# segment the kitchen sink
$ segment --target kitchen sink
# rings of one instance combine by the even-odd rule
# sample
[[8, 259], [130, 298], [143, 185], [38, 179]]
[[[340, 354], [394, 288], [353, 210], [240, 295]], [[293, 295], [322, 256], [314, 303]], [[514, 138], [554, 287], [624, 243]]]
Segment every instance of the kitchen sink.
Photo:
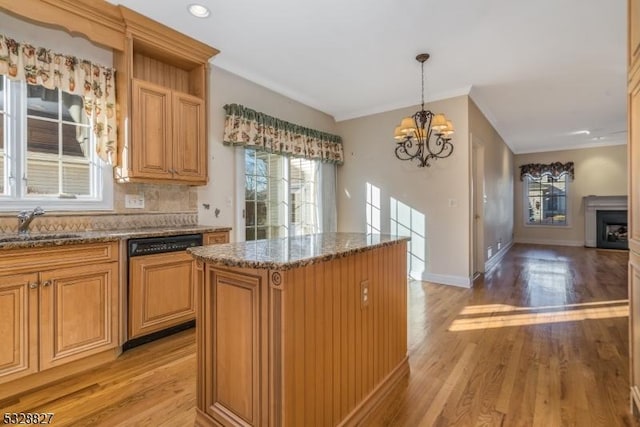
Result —
[[47, 240], [67, 239], [72, 238], [77, 238], [82, 236], [80, 234], [60, 233], [47, 233], [43, 234], [36, 234], [14, 235], [0, 235], [0, 243], [21, 242], [25, 242]]

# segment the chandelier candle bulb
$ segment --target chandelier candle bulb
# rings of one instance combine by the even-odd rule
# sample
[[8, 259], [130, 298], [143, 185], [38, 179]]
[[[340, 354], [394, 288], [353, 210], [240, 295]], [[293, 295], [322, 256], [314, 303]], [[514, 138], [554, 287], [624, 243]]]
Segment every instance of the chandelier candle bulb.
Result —
[[395, 155], [399, 160], [418, 160], [418, 167], [430, 167], [430, 161], [449, 157], [453, 152], [453, 145], [449, 136], [455, 132], [452, 122], [442, 113], [437, 114], [425, 109], [424, 96], [424, 62], [429, 58], [429, 54], [420, 54], [415, 58], [421, 64], [422, 78], [422, 88], [421, 109], [410, 117], [403, 118], [400, 124], [394, 131], [394, 138], [396, 142]]

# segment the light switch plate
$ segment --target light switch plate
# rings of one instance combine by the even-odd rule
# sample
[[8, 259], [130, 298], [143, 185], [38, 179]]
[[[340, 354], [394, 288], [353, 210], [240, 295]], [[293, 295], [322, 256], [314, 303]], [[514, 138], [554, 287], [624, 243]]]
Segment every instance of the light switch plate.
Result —
[[125, 197], [125, 208], [134, 209], [143, 209], [144, 207], [144, 195], [140, 194], [126, 194]]

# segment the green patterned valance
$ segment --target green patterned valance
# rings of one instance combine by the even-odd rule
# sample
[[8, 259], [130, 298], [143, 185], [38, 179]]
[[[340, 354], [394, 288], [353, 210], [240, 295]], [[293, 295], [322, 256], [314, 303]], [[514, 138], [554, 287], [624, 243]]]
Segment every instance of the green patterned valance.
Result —
[[228, 145], [234, 145], [288, 156], [299, 157], [333, 163], [342, 164], [344, 159], [342, 142], [341, 137], [290, 123], [253, 110], [237, 104], [228, 104], [224, 106], [226, 114], [223, 142]]
[[525, 177], [529, 177], [533, 179], [538, 180], [545, 176], [549, 176], [555, 178], [559, 178], [564, 175], [569, 175], [572, 180], [574, 179], [574, 163], [572, 162], [563, 163], [557, 162], [549, 164], [540, 164], [536, 163], [521, 165], [520, 168], [520, 180], [522, 181]]

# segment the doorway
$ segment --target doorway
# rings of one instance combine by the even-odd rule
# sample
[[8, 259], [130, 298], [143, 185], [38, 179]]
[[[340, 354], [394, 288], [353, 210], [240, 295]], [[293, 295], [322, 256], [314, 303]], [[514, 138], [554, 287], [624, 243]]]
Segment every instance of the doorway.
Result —
[[471, 178], [472, 206], [471, 218], [473, 242], [472, 251], [472, 270], [474, 279], [484, 273], [485, 267], [484, 236], [484, 204], [485, 200], [484, 181], [484, 146], [480, 140], [472, 135], [470, 139], [472, 142], [471, 165]]

